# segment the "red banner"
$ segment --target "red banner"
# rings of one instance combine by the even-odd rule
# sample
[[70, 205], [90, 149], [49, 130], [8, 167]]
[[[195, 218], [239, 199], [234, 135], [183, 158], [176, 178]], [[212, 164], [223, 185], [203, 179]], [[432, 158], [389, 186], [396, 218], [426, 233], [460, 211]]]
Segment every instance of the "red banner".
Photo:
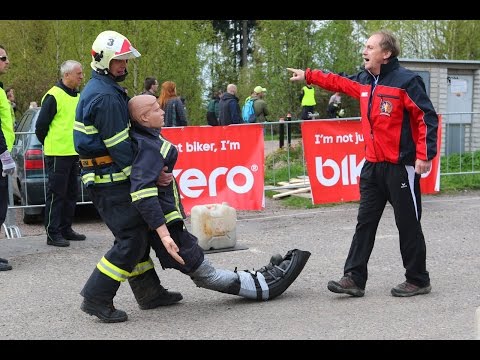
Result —
[[[301, 124], [303, 146], [311, 187], [313, 204], [317, 204], [337, 202], [357, 201], [360, 197], [358, 183], [361, 169], [365, 160], [364, 154], [364, 140], [360, 121], [344, 121], [308, 121]], [[439, 191], [440, 163], [437, 156], [432, 163], [432, 170], [420, 180], [422, 193], [433, 193]], [[441, 125], [439, 123], [438, 138], [438, 155], [440, 152]]]
[[436, 193], [440, 191], [440, 154], [441, 150], [442, 128], [442, 119], [441, 115], [438, 115], [439, 120], [437, 134], [437, 155], [432, 161], [431, 171], [428, 172], [422, 175], [420, 183], [421, 192], [425, 194], [431, 194]]
[[242, 125], [216, 126], [189, 126], [178, 128], [161, 128], [162, 135], [176, 146], [179, 152], [178, 158], [174, 171], [174, 175], [177, 181], [186, 213], [190, 214], [191, 208], [196, 205], [200, 205], [226, 202], [237, 210], [261, 210], [264, 206], [264, 147], [263, 128], [261, 124]]

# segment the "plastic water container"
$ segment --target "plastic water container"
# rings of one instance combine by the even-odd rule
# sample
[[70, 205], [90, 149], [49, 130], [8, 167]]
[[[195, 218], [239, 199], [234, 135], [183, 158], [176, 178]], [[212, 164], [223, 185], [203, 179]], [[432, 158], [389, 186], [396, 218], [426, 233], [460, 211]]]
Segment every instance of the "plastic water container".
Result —
[[235, 209], [224, 202], [221, 204], [216, 204], [196, 205], [191, 208], [191, 218], [192, 234], [198, 238], [199, 245], [205, 250], [220, 249], [234, 247], [236, 243], [236, 222], [237, 218]]

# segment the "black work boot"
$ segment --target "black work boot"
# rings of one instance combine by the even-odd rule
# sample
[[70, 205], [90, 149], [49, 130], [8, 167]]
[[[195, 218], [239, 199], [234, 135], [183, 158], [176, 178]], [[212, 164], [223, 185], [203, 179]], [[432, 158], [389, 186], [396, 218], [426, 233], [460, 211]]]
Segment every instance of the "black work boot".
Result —
[[62, 235], [64, 239], [72, 241], [82, 241], [86, 239], [86, 235], [75, 232], [73, 229], [71, 229], [63, 232], [62, 231]]
[[101, 304], [88, 300], [85, 297], [81, 305], [81, 310], [90, 315], [98, 317], [102, 322], [109, 323], [114, 323], [127, 321], [128, 317], [125, 311], [116, 309], [113, 304], [113, 300], [110, 304]]
[[60, 247], [66, 247], [70, 246], [70, 242], [64, 238], [60, 235], [48, 235], [47, 233], [47, 245], [50, 245]]
[[7, 259], [1, 258], [0, 259], [0, 271], [5, 271], [12, 270], [12, 266], [9, 264]]
[[[309, 251], [303, 251], [298, 249], [288, 250], [286, 255], [283, 257], [279, 254], [273, 255], [270, 260], [270, 263], [251, 274], [254, 280], [257, 290], [257, 300], [270, 300], [282, 294], [294, 281], [302, 271], [311, 254]], [[259, 277], [258, 273], [263, 275], [264, 280]]]
[[12, 266], [9, 264], [5, 262], [0, 262], [0, 271], [5, 271], [12, 270]]
[[144, 310], [153, 309], [158, 307], [171, 305], [176, 303], [183, 299], [183, 296], [178, 292], [169, 291], [160, 284], [160, 280], [154, 269], [151, 269], [144, 273], [137, 276], [131, 277], [128, 280], [140, 309]]

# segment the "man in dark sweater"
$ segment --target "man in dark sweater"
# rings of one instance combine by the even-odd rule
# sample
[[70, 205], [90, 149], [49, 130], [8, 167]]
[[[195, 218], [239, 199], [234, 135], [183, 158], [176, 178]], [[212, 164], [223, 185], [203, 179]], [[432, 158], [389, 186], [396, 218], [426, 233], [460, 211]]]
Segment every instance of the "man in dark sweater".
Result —
[[243, 121], [239, 104], [239, 100], [237, 96], [237, 86], [234, 84], [230, 84], [227, 86], [227, 90], [220, 99], [219, 106], [219, 116], [218, 120], [220, 125], [241, 124], [243, 123]]

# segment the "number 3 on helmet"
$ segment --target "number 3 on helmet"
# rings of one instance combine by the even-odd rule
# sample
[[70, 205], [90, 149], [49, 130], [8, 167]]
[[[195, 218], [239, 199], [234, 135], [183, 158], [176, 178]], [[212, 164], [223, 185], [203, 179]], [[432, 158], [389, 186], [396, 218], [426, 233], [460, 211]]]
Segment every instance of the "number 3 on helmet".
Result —
[[123, 60], [136, 58], [142, 55], [134, 48], [126, 37], [115, 31], [104, 31], [99, 34], [93, 44], [91, 52], [92, 58], [91, 66], [93, 70], [107, 72], [109, 68], [111, 59]]

